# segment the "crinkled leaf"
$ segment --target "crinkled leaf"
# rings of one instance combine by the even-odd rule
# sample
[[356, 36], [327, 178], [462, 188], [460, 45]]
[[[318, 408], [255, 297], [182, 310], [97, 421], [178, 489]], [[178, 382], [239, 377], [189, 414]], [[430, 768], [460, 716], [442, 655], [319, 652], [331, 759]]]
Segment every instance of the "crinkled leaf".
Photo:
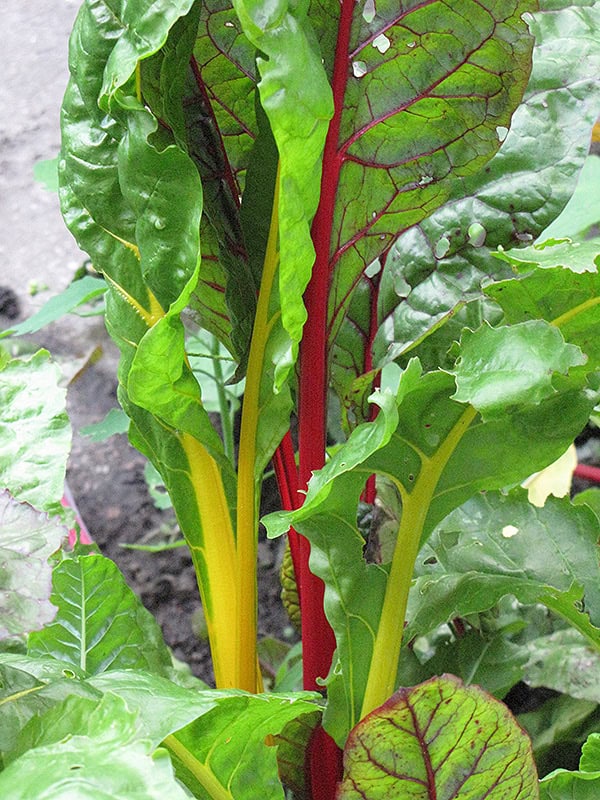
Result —
[[0, 493], [0, 639], [40, 629], [54, 618], [56, 609], [50, 601], [52, 578], [52, 568], [48, 562], [49, 556], [59, 548], [62, 540], [67, 538], [68, 530], [55, 518], [51, 518], [27, 504], [15, 501], [6, 490]]
[[564, 239], [550, 239], [520, 249], [502, 250], [494, 254], [498, 258], [509, 263], [515, 272], [523, 272], [534, 266], [549, 269], [556, 267], [562, 267], [576, 273], [591, 272], [597, 272], [600, 264], [600, 245], [596, 239], [576, 241]]
[[[384, 316], [375, 344], [375, 363], [398, 357], [439, 324], [460, 303], [480, 295], [482, 279], [503, 276], [502, 265], [491, 262], [489, 253], [500, 245], [509, 248], [532, 242], [562, 210], [572, 193], [589, 148], [590, 131], [597, 116], [599, 87], [596, 76], [600, 70], [600, 50], [596, 33], [599, 21], [597, 3], [586, 0], [543, 1], [542, 11], [528, 16], [528, 23], [535, 38], [532, 72], [525, 99], [514, 115], [499, 153], [484, 169], [454, 184], [455, 194], [451, 201], [400, 237], [385, 264], [390, 278], [383, 283], [385, 297], [381, 298]], [[458, 314], [447, 324], [419, 352], [428, 364], [427, 348], [433, 348], [432, 361], [436, 363], [463, 326], [465, 320]]]
[[506, 496], [495, 492], [477, 496], [451, 514], [441, 523], [420, 553], [417, 564], [418, 576], [411, 591], [408, 615], [407, 639], [430, 630], [449, 619], [490, 609], [503, 595], [512, 594], [522, 603], [543, 603], [564, 617], [600, 649], [600, 620], [600, 588], [598, 561], [598, 520], [587, 506], [575, 506], [565, 499], [549, 498], [543, 508], [531, 507], [521, 489]]
[[30, 634], [28, 651], [31, 656], [49, 656], [74, 665], [90, 675], [112, 669], [143, 669], [163, 675], [172, 661], [157, 623], [126, 584], [122, 575], [115, 564], [102, 556], [93, 554], [64, 560], [54, 568], [52, 602], [59, 608], [53, 623], [41, 631]]
[[[312, 26], [307, 17], [308, 5], [287, 3], [271, 7], [258, 0], [234, 0], [233, 4], [245, 35], [259, 51], [257, 65], [260, 76], [258, 87], [262, 107], [268, 119], [279, 154], [279, 181], [280, 185], [278, 217], [279, 239], [279, 298], [282, 324], [290, 339], [292, 351], [297, 349], [306, 315], [302, 301], [302, 295], [310, 277], [314, 254], [310, 226], [319, 201], [321, 178], [321, 162], [329, 121], [333, 113], [332, 95]], [[292, 355], [283, 348], [278, 354], [281, 373], [277, 380], [280, 386]]]
[[574, 698], [594, 701], [600, 704], [600, 652], [592, 648], [589, 643], [576, 630], [561, 630], [547, 636], [538, 638], [528, 643], [529, 660], [526, 666], [523, 680], [529, 685], [535, 687], [542, 686], [569, 695]]
[[[260, 786], [261, 796], [268, 800], [283, 800], [284, 792], [278, 777], [276, 739], [290, 722], [305, 715], [313, 715], [317, 706], [309, 699], [315, 699], [315, 695], [271, 695], [241, 695], [232, 698], [173, 735], [167, 743], [175, 764], [178, 778], [200, 798], [219, 796], [218, 792], [223, 792], [223, 797], [246, 798]], [[215, 794], [210, 794], [213, 786]]]
[[339, 800], [379, 799], [395, 797], [417, 800], [488, 798], [492, 800], [531, 800], [537, 796], [537, 775], [529, 740], [505, 706], [478, 687], [465, 687], [456, 677], [445, 675], [408, 689], [400, 689], [382, 706], [371, 713], [351, 732], [344, 754], [344, 778], [338, 793]]
[[28, 359], [12, 359], [0, 369], [0, 487], [7, 488], [19, 500], [27, 501], [36, 508], [53, 513], [60, 513], [67, 461], [71, 442], [71, 429], [65, 410], [66, 390], [59, 386], [60, 370], [45, 351], [40, 351]]
[[148, 743], [135, 737], [135, 716], [120, 698], [105, 696], [94, 710], [90, 708], [90, 702], [72, 698], [63, 707], [68, 716], [58, 727], [69, 733], [58, 738], [60, 732], [51, 728], [42, 732], [40, 744], [11, 763], [0, 775], [0, 791], [16, 800], [42, 796], [46, 798], [81, 797], [107, 798], [126, 797], [132, 800], [157, 800], [166, 796], [179, 800], [189, 797], [175, 779], [171, 763], [165, 750], [152, 753]]
[[494, 329], [487, 324], [473, 332], [466, 329], [461, 339], [461, 353], [452, 371], [456, 378], [457, 388], [454, 399], [463, 402], [469, 402], [487, 419], [501, 416], [509, 406], [537, 404], [542, 400], [555, 394], [553, 379], [554, 373], [567, 374], [570, 368], [584, 364], [587, 359], [578, 347], [565, 343], [560, 331], [546, 322], [539, 320]]
[[337, 184], [329, 258], [333, 278], [329, 309], [329, 329], [335, 338], [350, 294], [364, 269], [391, 246], [399, 233], [418, 223], [449, 199], [467, 176], [480, 170], [500, 147], [499, 129], [507, 126], [528, 82], [532, 41], [520, 15], [535, 8], [534, 3], [515, 3], [508, 6], [486, 3], [405, 5], [399, 14], [396, 2], [377, 3], [372, 13], [365, 13], [366, 6], [356, 4], [351, 29], [344, 33], [348, 15], [342, 15], [338, 45], [343, 44], [344, 72], [334, 73], [334, 93], [339, 115], [339, 134], [327, 154], [332, 162], [325, 174], [327, 184]]

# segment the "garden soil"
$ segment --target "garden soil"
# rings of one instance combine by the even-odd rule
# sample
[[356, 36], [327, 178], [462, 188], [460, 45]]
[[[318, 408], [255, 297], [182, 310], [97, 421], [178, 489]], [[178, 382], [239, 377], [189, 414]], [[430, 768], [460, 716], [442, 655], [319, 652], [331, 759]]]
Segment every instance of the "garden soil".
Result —
[[[189, 664], [195, 674], [211, 682], [212, 676], [208, 647], [202, 636], [203, 624], [194, 573], [185, 547], [156, 554], [125, 549], [123, 545], [161, 541], [177, 533], [172, 511], [158, 511], [149, 493], [144, 476], [145, 459], [132, 448], [122, 433], [98, 444], [80, 433], [82, 427], [101, 420], [116, 405], [116, 371], [119, 356], [99, 316], [83, 319], [72, 315], [43, 330], [17, 346], [27, 349], [46, 347], [73, 378], [68, 387], [68, 409], [73, 428], [73, 447], [68, 468], [68, 483], [85, 524], [104, 554], [118, 563], [130, 585], [158, 621], [176, 657]], [[59, 109], [68, 77], [67, 60], [68, 36], [79, 6], [79, 0], [2, 0], [3, 32], [3, 77], [0, 83], [0, 329], [30, 315], [53, 295], [66, 287], [85, 260], [61, 219], [56, 195], [34, 180], [34, 164], [55, 157], [60, 146]], [[281, 544], [268, 542], [261, 536], [259, 547], [260, 635], [286, 639], [293, 636], [285, 611], [281, 608], [278, 570], [281, 557]], [[269, 486], [267, 505], [270, 511], [277, 502], [275, 486]]]

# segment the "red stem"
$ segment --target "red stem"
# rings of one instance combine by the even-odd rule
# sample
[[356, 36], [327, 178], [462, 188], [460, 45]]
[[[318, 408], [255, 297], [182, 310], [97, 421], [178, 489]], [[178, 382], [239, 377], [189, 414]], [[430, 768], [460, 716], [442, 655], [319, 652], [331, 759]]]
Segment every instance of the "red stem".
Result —
[[598, 467], [579, 463], [575, 469], [574, 474], [577, 477], [589, 481], [600, 484], [600, 467]]
[[[335, 204], [343, 158], [338, 149], [339, 134], [344, 97], [349, 74], [349, 46], [355, 0], [340, 0], [340, 16], [332, 82], [335, 110], [329, 128], [324, 150], [320, 202], [312, 225], [312, 237], [316, 255], [312, 275], [304, 297], [308, 316], [300, 348], [299, 409], [299, 473], [300, 489], [305, 488], [313, 472], [324, 465], [326, 447], [328, 370], [327, 347], [327, 315], [331, 271], [329, 262]], [[324, 587], [322, 581], [309, 571], [310, 544], [304, 537], [298, 537], [298, 574], [301, 600], [304, 688], [310, 690], [320, 690], [318, 679], [326, 677], [330, 668], [335, 647], [335, 637], [323, 611]], [[313, 800], [332, 800], [341, 771], [341, 752], [323, 730], [319, 729], [311, 745], [310, 768]]]

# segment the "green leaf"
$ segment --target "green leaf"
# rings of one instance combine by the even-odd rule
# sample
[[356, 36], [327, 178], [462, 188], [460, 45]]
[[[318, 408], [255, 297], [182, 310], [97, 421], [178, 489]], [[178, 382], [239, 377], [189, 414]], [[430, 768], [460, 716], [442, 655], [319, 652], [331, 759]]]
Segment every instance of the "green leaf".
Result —
[[235, 800], [248, 797], [249, 787], [258, 788], [265, 800], [284, 800], [284, 792], [278, 777], [276, 738], [290, 722], [306, 715], [313, 715], [317, 707], [310, 701], [318, 696], [304, 693], [297, 695], [241, 695], [233, 697], [172, 736], [166, 742], [175, 764], [177, 776], [197, 797]]
[[119, 434], [127, 433], [129, 426], [129, 419], [123, 410], [117, 408], [112, 408], [101, 421], [84, 426], [80, 428], [79, 433], [84, 436], [89, 437], [91, 441], [96, 442], [104, 441], [114, 435]]
[[592, 226], [600, 222], [600, 199], [598, 195], [597, 188], [600, 182], [600, 158], [596, 155], [589, 155], [585, 162], [581, 171], [575, 192], [562, 212], [541, 235], [541, 240], [554, 238], [569, 237], [575, 237], [586, 232]]
[[538, 709], [518, 716], [518, 720], [532, 740], [533, 751], [539, 775], [545, 775], [556, 768], [577, 767], [582, 745], [590, 731], [597, 730], [600, 719], [597, 703], [589, 701], [576, 700], [566, 695], [550, 698]]
[[600, 734], [593, 732], [583, 746], [579, 771], [570, 772], [565, 770], [559, 769], [551, 773], [540, 781], [540, 800], [591, 800], [596, 797], [600, 786]]
[[451, 618], [487, 610], [506, 594], [514, 595], [522, 603], [542, 603], [565, 618], [600, 649], [600, 617], [600, 595], [598, 573], [597, 518], [586, 506], [574, 506], [566, 499], [548, 498], [543, 509], [529, 505], [523, 490], [516, 490], [507, 495], [489, 493], [477, 496], [448, 516], [439, 526], [419, 555], [417, 579], [411, 591], [406, 639], [428, 631]]
[[[286, 2], [271, 7], [258, 0], [232, 0], [246, 38], [259, 50], [257, 66], [260, 77], [258, 84], [261, 104], [269, 120], [271, 130], [279, 152], [279, 178], [280, 184], [278, 217], [280, 261], [279, 268], [279, 296], [282, 324], [291, 341], [293, 350], [297, 350], [306, 316], [302, 296], [310, 277], [315, 254], [311, 237], [310, 226], [319, 201], [321, 174], [321, 160], [329, 123], [333, 113], [332, 95], [316, 39], [307, 15], [309, 5]], [[281, 370], [284, 374], [291, 364], [289, 353], [282, 352]], [[283, 377], [277, 377], [277, 384], [281, 386]]]
[[549, 269], [556, 267], [562, 267], [576, 273], [589, 272], [597, 272], [600, 264], [600, 243], [593, 239], [588, 241], [563, 238], [561, 239], [548, 239], [530, 246], [506, 251], [502, 249], [493, 254], [498, 258], [509, 263], [515, 272], [522, 272], [533, 266]]
[[35, 180], [42, 184], [47, 191], [54, 192], [58, 192], [58, 175], [57, 171], [58, 165], [58, 157], [42, 160], [36, 162], [33, 167], [33, 175]]
[[[419, 363], [414, 359], [403, 373], [395, 403], [390, 395], [379, 393], [372, 397], [381, 408], [375, 421], [359, 426], [323, 469], [313, 475], [304, 504], [298, 511], [269, 514], [264, 520], [269, 536], [282, 535], [291, 526], [311, 541], [311, 570], [326, 583], [324, 609], [336, 636], [337, 656], [328, 681], [330, 701], [324, 716], [327, 730], [342, 746], [349, 730], [358, 722], [371, 664], [397, 659], [386, 635], [386, 651], [375, 658], [373, 648], [380, 627], [384, 597], [390, 592], [390, 614], [401, 615], [400, 597], [408, 588], [418, 549], [441, 520], [479, 490], [499, 489], [517, 483], [557, 458], [586, 423], [595, 400], [578, 392], [559, 393], [532, 407], [518, 407], [507, 410], [503, 419], [482, 420], [472, 408], [451, 400], [456, 385], [449, 374], [439, 372], [422, 375]], [[364, 539], [357, 525], [356, 511], [365, 482], [375, 472], [393, 481], [402, 498], [403, 511], [391, 566], [364, 562]], [[451, 599], [472, 598], [458, 589], [455, 597], [449, 587], [439, 604], [431, 599], [439, 618], [415, 626], [410, 635], [425, 633], [455, 615]], [[583, 581], [591, 597], [595, 597], [593, 547], [589, 541], [586, 556], [570, 574], [571, 580], [560, 588], [567, 593], [573, 580]], [[571, 614], [593, 636], [588, 618], [574, 609], [581, 593], [560, 597], [561, 613]], [[489, 609], [504, 592], [494, 595], [483, 587], [489, 576], [482, 578], [477, 600]], [[387, 576], [395, 561], [403, 571], [402, 587]], [[587, 510], [578, 520], [592, 538], [592, 514]], [[538, 602], [539, 590], [530, 602]], [[412, 626], [414, 611], [408, 616]], [[425, 603], [422, 614], [430, 609]]]
[[541, 320], [513, 325], [509, 327], [493, 328], [486, 324], [476, 331], [464, 331], [461, 341], [461, 353], [452, 372], [456, 376], [457, 390], [453, 398], [461, 402], [470, 402], [482, 415], [485, 420], [503, 415], [507, 406], [537, 404], [542, 400], [556, 393], [553, 383], [554, 373], [567, 374], [570, 368], [584, 364], [587, 358], [577, 347], [565, 343], [558, 329]]
[[[484, 169], [454, 184], [454, 196], [447, 204], [401, 236], [388, 257], [380, 302], [384, 311], [375, 344], [374, 361], [378, 364], [398, 357], [434, 330], [461, 303], [480, 296], [482, 281], [487, 281], [491, 271], [493, 277], [508, 277], [500, 265], [490, 264], [490, 253], [500, 245], [508, 249], [532, 242], [555, 219], [570, 198], [589, 150], [590, 132], [598, 114], [599, 87], [595, 77], [600, 70], [600, 49], [595, 32], [598, 26], [598, 5], [588, 0], [542, 0], [542, 10], [526, 18], [535, 39], [532, 71], [524, 101], [515, 112], [501, 150]], [[452, 314], [449, 321], [417, 351], [425, 363], [438, 363], [465, 323], [461, 314]], [[486, 234], [484, 243], [470, 237], [469, 231], [476, 222]], [[487, 316], [490, 310], [476, 302], [475, 307]], [[444, 256], [440, 242], [448, 242]]]
[[[509, 324], [539, 318], [551, 321], [561, 332], [566, 341], [578, 345], [588, 357], [590, 367], [596, 367], [600, 362], [600, 347], [593, 333], [600, 323], [600, 303], [598, 299], [600, 291], [600, 275], [595, 271], [578, 273], [558, 266], [531, 271], [519, 278], [498, 282], [486, 288], [486, 294], [500, 305], [505, 315], [504, 322]], [[585, 263], [591, 265], [586, 256]], [[596, 247], [593, 252], [598, 252], [600, 248]]]
[[0, 640], [15, 635], [25, 634], [39, 629], [54, 619], [56, 609], [50, 601], [52, 568], [48, 562], [49, 556], [58, 549], [63, 539], [67, 539], [68, 531], [59, 521], [33, 509], [30, 505], [16, 502], [6, 490], [0, 493]]
[[34, 715], [43, 713], [73, 694], [83, 697], [98, 698], [100, 693], [78, 680], [81, 673], [69, 664], [46, 658], [33, 658], [5, 653], [0, 655], [0, 751], [9, 752], [15, 748], [17, 739], [21, 730]]
[[50, 298], [38, 312], [14, 327], [0, 332], [0, 338], [10, 335], [17, 336], [35, 333], [51, 323], [71, 312], [78, 307], [97, 298], [106, 292], [106, 284], [97, 278], [87, 275], [70, 283], [64, 291]]
[[42, 631], [30, 634], [28, 653], [33, 656], [50, 656], [73, 665], [89, 674], [118, 669], [141, 669], [164, 675], [171, 662], [170, 655], [157, 624], [126, 584], [122, 575], [114, 563], [103, 556], [93, 554], [64, 560], [54, 568], [52, 602], [59, 608], [54, 622]]
[[67, 459], [71, 442], [71, 430], [65, 410], [65, 389], [59, 386], [60, 370], [45, 351], [41, 350], [28, 359], [13, 359], [0, 367], [0, 486], [7, 488], [19, 500], [27, 501], [36, 508], [51, 513], [60, 513]]
[[569, 695], [574, 698], [593, 701], [600, 704], [600, 652], [590, 647], [589, 643], [576, 630], [561, 630], [547, 636], [535, 639], [528, 643], [529, 661], [525, 668], [524, 681], [529, 685], [534, 687], [543, 686]]
[[160, 675], [127, 669], [107, 672], [90, 677], [86, 683], [99, 692], [118, 695], [137, 716], [138, 727], [141, 735], [156, 747], [168, 736], [219, 705], [228, 703], [232, 697], [238, 694], [214, 690], [201, 690], [185, 688]]
[[57, 739], [58, 732], [51, 727], [42, 733], [41, 741], [50, 740], [49, 744], [41, 744], [21, 756], [0, 773], [0, 791], [16, 800], [34, 797], [59, 798], [69, 797], [126, 798], [133, 800], [157, 800], [166, 796], [175, 800], [183, 800], [189, 796], [175, 780], [170, 760], [164, 749], [152, 753], [147, 742], [135, 738], [135, 716], [118, 697], [105, 696], [97, 707], [91, 710], [89, 701], [69, 700], [65, 707], [67, 716], [58, 727], [69, 733]]
[[418, 800], [485, 798], [492, 800], [530, 800], [537, 797], [537, 777], [529, 740], [505, 706], [477, 687], [466, 687], [455, 677], [446, 675], [408, 689], [401, 689], [388, 701], [369, 715], [352, 731], [344, 752], [344, 777], [338, 794], [339, 800], [377, 800], [394, 797]]

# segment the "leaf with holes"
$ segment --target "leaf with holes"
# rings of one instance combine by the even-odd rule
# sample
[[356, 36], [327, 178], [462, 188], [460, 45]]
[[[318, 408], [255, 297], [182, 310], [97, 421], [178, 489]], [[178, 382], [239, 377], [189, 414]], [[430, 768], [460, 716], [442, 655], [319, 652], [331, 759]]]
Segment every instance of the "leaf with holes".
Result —
[[459, 679], [446, 675], [408, 689], [400, 689], [382, 706], [363, 719], [351, 733], [344, 751], [344, 777], [337, 797], [341, 800], [382, 800], [394, 797], [413, 800], [469, 800], [476, 797], [491, 800], [532, 800], [538, 796], [536, 770], [529, 739], [505, 706], [478, 687], [465, 687]]

